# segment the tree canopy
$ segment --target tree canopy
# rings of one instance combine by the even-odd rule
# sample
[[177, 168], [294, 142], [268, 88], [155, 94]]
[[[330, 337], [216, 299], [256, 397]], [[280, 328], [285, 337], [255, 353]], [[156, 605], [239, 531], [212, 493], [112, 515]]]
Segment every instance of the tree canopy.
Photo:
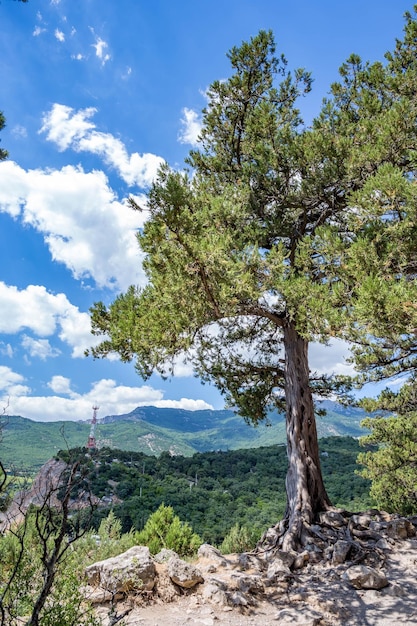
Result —
[[392, 302], [410, 293], [409, 250], [402, 239], [413, 234], [415, 137], [416, 21], [407, 13], [405, 35], [384, 63], [364, 63], [354, 54], [340, 68], [341, 77], [310, 127], [304, 125], [296, 101], [311, 89], [311, 77], [304, 69], [289, 70], [285, 56], [277, 56], [272, 33], [264, 31], [228, 53], [233, 75], [226, 81], [214, 81], [209, 90], [198, 149], [190, 152], [187, 172], [163, 165], [148, 195], [149, 218], [137, 239], [146, 256], [144, 265], [149, 281], [142, 291], [133, 286], [108, 308], [99, 302], [92, 309], [93, 333], [106, 335], [93, 354], [102, 357], [115, 350], [123, 360], [136, 359], [137, 372], [145, 378], [155, 371], [168, 374], [178, 356], [189, 360], [200, 377], [214, 383], [245, 418], [256, 422], [265, 418], [270, 406], [286, 410], [289, 467], [287, 478], [287, 512], [279, 530], [281, 548], [297, 548], [303, 526], [331, 506], [321, 477], [313, 399], [340, 390], [340, 381], [333, 377], [315, 375], [309, 368], [308, 345], [311, 340], [325, 342], [336, 336], [364, 344], [372, 337], [385, 337], [394, 316], [380, 320], [375, 309], [383, 295]]

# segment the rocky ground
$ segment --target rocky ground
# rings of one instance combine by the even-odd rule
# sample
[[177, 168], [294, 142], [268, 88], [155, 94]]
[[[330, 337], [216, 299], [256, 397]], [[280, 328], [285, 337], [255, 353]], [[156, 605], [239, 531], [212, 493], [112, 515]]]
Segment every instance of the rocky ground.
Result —
[[[141, 546], [133, 557], [136, 568], [140, 560], [144, 568], [140, 576], [143, 591], [131, 589], [126, 593], [121, 590], [122, 578], [123, 562], [112, 561], [106, 573], [106, 562], [94, 565], [88, 574], [91, 583], [85, 592], [94, 601], [103, 626], [123, 625], [162, 626], [244, 626], [269, 624], [307, 626], [376, 626], [417, 625], [417, 551], [416, 522], [373, 513], [349, 518], [349, 531], [354, 538], [348, 547], [341, 539], [324, 550], [325, 558], [317, 558], [317, 547], [325, 544], [326, 523], [322, 528], [321, 537], [310, 551], [304, 567], [297, 569], [288, 554], [278, 553], [256, 557], [252, 555], [222, 555], [209, 545], [201, 546], [197, 562], [189, 564], [168, 552], [152, 559]], [[120, 573], [118, 581], [111, 580], [111, 571]], [[117, 600], [111, 610], [110, 596]], [[332, 534], [335, 530], [327, 525], [327, 533]], [[347, 529], [338, 527], [339, 535]], [[149, 582], [144, 571], [149, 568]]]

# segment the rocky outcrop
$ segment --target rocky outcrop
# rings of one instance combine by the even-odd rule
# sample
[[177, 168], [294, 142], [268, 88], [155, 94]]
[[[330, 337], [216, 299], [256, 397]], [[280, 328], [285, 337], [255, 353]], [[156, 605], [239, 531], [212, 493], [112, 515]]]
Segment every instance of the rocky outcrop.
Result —
[[133, 591], [137, 593], [145, 591], [150, 591], [154, 588], [156, 574], [155, 565], [150, 554], [149, 548], [142, 546], [134, 546], [125, 552], [115, 557], [100, 561], [91, 565], [86, 568], [86, 575], [88, 584], [92, 587], [97, 587], [115, 594], [125, 594]]
[[[140, 609], [150, 604], [181, 602], [187, 597], [194, 607], [191, 613], [201, 613], [203, 606], [210, 606], [219, 619], [220, 612], [231, 611], [246, 615], [267, 613], [280, 624], [295, 623], [310, 626], [330, 626], [363, 623], [354, 617], [354, 611], [375, 600], [371, 594], [378, 593], [388, 603], [395, 604], [415, 596], [415, 608], [417, 612], [417, 593], [414, 589], [414, 567], [417, 560], [416, 520], [402, 518], [375, 511], [370, 511], [357, 516], [334, 512], [325, 514], [313, 530], [316, 540], [308, 543], [302, 554], [291, 554], [277, 550], [268, 554], [255, 553], [223, 555], [215, 548], [207, 544], [200, 547], [196, 561], [192, 564], [181, 559], [171, 551], [165, 550], [155, 557], [151, 557], [147, 548], [138, 546], [117, 557], [90, 566], [87, 571], [89, 585], [85, 594], [100, 606], [103, 626], [110, 626], [104, 606], [115, 606], [115, 615], [123, 613], [126, 625], [139, 623]], [[412, 583], [398, 584], [399, 566], [394, 566], [398, 549], [404, 554], [409, 548], [413, 567]], [[238, 623], [229, 618], [228, 624]]]
[[0, 532], [4, 532], [14, 524], [19, 524], [23, 519], [30, 505], [41, 506], [47, 502], [50, 507], [59, 508], [58, 489], [67, 466], [65, 462], [55, 459], [51, 459], [42, 466], [32, 483], [29, 489], [20, 491], [16, 493], [7, 511], [0, 513]]

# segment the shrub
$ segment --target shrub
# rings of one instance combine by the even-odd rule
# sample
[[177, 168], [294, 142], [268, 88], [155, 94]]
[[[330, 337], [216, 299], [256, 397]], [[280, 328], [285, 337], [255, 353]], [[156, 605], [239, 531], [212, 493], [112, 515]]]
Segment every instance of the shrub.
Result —
[[224, 539], [220, 547], [222, 554], [239, 553], [251, 550], [255, 547], [260, 535], [259, 531], [254, 528], [249, 528], [246, 526], [240, 526], [237, 522], [230, 530]]
[[148, 546], [151, 553], [156, 554], [163, 548], [174, 550], [179, 556], [193, 556], [202, 542], [199, 536], [194, 532], [189, 524], [183, 522], [175, 515], [172, 507], [162, 504], [148, 519], [143, 530], [135, 534], [136, 541], [140, 544]]

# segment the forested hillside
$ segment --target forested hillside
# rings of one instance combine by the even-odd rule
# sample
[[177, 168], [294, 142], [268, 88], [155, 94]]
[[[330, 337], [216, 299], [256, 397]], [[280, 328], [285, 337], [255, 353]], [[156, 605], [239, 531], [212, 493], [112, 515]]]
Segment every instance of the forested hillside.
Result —
[[[141, 530], [148, 518], [162, 503], [172, 506], [180, 519], [188, 522], [204, 541], [218, 546], [235, 523], [246, 527], [260, 536], [261, 532], [282, 517], [285, 507], [285, 477], [287, 469], [287, 459], [285, 445], [277, 445], [253, 449], [197, 453], [191, 457], [171, 456], [167, 451], [157, 457], [135, 452], [130, 452], [105, 448], [94, 453], [92, 457], [86, 457], [83, 449], [61, 452], [58, 457], [68, 460], [76, 455], [89, 465], [89, 486], [94, 494], [102, 499], [95, 516], [95, 525], [108, 514], [110, 507], [121, 521], [124, 533], [133, 528]], [[358, 468], [356, 459], [360, 446], [355, 439], [348, 437], [330, 437], [321, 439], [321, 461], [327, 489], [334, 504], [352, 510], [364, 509], [372, 505], [369, 496], [369, 483], [355, 473]]]

